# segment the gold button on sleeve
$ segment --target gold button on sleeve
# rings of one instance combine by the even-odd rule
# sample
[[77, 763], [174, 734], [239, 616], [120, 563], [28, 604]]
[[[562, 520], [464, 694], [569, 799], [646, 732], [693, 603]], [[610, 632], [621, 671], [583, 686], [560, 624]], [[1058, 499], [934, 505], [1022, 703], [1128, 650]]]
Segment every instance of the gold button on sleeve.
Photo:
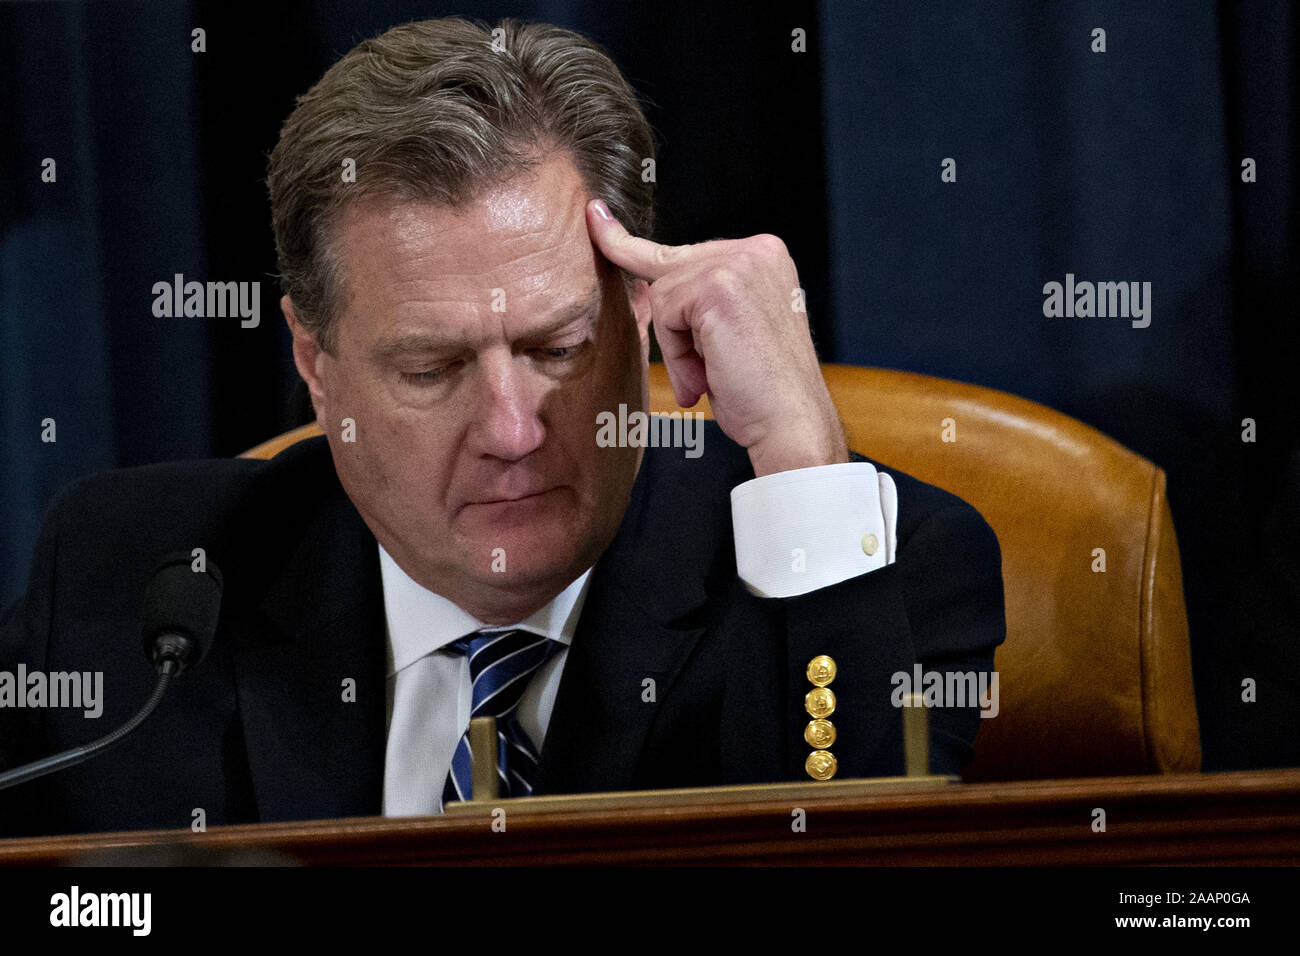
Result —
[[806, 758], [805, 765], [806, 772], [815, 780], [821, 781], [830, 780], [835, 774], [837, 770], [837, 761], [834, 755], [824, 750], [815, 750]]
[[827, 655], [818, 655], [809, 662], [806, 671], [807, 679], [814, 685], [820, 687], [830, 684], [836, 676], [837, 668], [835, 661]]
[[808, 713], [815, 718], [827, 718], [834, 712], [836, 705], [835, 694], [827, 687], [818, 687], [809, 692], [805, 698], [805, 706]]
[[834, 745], [837, 734], [834, 726], [830, 721], [823, 719], [814, 719], [807, 724], [804, 733], [804, 738], [807, 744], [815, 749], [824, 750]]

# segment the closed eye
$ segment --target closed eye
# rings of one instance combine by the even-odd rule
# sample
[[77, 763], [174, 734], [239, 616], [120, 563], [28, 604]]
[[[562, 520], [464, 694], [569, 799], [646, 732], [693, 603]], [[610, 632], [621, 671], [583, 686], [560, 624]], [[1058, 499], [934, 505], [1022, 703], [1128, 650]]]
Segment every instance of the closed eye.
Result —
[[401, 380], [405, 383], [417, 386], [427, 386], [435, 384], [442, 380], [448, 373], [456, 368], [460, 363], [456, 362], [432, 369], [415, 372], [399, 372]]
[[[430, 369], [412, 372], [399, 371], [400, 378], [403, 383], [417, 387], [428, 387], [442, 382], [463, 365], [463, 361], [456, 361], [445, 365]], [[542, 347], [531, 350], [536, 358], [547, 362], [559, 364], [576, 360], [591, 343], [589, 339], [573, 345], [553, 347]]]
[[587, 344], [585, 341], [576, 345], [560, 347], [554, 347], [538, 349], [538, 353], [543, 357], [553, 360], [563, 360], [575, 357]]
[[410, 384], [420, 385], [431, 384], [436, 381], [442, 375], [442, 370], [435, 370], [431, 371], [414, 373], [400, 373], [403, 381]]

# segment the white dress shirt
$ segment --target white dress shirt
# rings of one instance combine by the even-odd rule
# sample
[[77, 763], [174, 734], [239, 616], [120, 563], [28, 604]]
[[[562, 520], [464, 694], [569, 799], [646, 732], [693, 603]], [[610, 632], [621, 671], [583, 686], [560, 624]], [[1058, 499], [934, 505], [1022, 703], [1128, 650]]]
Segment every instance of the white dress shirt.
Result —
[[[791, 597], [878, 569], [894, 561], [897, 495], [892, 478], [864, 461], [783, 472], [744, 482], [731, 492], [738, 574], [753, 593], [768, 597]], [[467, 657], [442, 648], [486, 625], [445, 598], [416, 584], [380, 545], [380, 562], [387, 629], [387, 740], [383, 792], [383, 814], [389, 816], [440, 814], [443, 789], [457, 743], [468, 727], [472, 703], [472, 685]], [[521, 725], [541, 752], [567, 654], [584, 605], [591, 572], [589, 568], [547, 605], [515, 626], [552, 639], [564, 645], [532, 678], [517, 712]]]

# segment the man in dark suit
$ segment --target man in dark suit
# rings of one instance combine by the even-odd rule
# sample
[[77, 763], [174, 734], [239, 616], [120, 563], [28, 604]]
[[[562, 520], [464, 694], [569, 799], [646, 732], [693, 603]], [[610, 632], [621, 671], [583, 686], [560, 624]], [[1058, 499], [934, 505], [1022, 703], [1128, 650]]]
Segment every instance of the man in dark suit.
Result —
[[[457, 770], [469, 715], [501, 699], [503, 782], [511, 795], [782, 780], [898, 773], [903, 759], [893, 674], [929, 671], [987, 672], [1005, 629], [997, 538], [974, 510], [949, 494], [850, 454], [812, 348], [794, 264], [774, 236], [668, 248], [627, 232], [648, 233], [652, 198], [641, 168], [653, 145], [633, 94], [607, 58], [579, 36], [550, 27], [434, 21], [397, 28], [347, 54], [297, 106], [271, 159], [270, 191], [294, 355], [325, 434], [264, 463], [237, 461], [157, 466], [91, 478], [64, 493], [46, 521], [27, 595], [0, 623], [0, 668], [103, 673], [103, 727], [125, 720], [148, 695], [153, 676], [138, 647], [139, 602], [152, 570], [168, 552], [194, 553], [222, 568], [225, 586], [217, 637], [209, 658], [180, 680], [151, 720], [111, 755], [0, 795], [0, 832], [48, 832], [436, 811], [465, 784]], [[651, 321], [679, 402], [688, 407], [708, 393], [715, 417], [696, 449], [651, 446], [634, 432], [596, 438], [601, 420], [635, 418], [645, 407]], [[0, 767], [95, 738], [80, 710], [0, 707]], [[932, 713], [933, 770], [954, 773], [970, 755], [980, 711], [969, 706]], [[822, 654], [835, 660], [835, 743], [811, 744], [808, 665]], [[493, 667], [510, 677], [488, 692]], [[537, 657], [516, 674], [509, 660]]]

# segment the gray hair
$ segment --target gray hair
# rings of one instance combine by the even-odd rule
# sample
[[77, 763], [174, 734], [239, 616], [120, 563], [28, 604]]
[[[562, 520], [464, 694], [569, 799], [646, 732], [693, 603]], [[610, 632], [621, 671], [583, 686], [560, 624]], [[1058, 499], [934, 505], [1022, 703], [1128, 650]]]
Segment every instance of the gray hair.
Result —
[[[343, 275], [332, 245], [333, 230], [346, 206], [364, 197], [387, 197], [462, 207], [487, 188], [535, 167], [550, 149], [567, 149], [593, 198], [601, 198], [632, 233], [648, 236], [653, 228], [654, 177], [643, 176], [644, 161], [654, 158], [653, 136], [634, 91], [602, 48], [579, 34], [552, 25], [503, 20], [494, 28], [457, 17], [405, 24], [359, 44], [337, 62], [296, 104], [270, 157], [268, 179], [279, 268], [284, 293], [291, 297], [299, 321], [326, 351], [333, 351]], [[345, 161], [354, 163], [355, 182], [344, 181]]]

